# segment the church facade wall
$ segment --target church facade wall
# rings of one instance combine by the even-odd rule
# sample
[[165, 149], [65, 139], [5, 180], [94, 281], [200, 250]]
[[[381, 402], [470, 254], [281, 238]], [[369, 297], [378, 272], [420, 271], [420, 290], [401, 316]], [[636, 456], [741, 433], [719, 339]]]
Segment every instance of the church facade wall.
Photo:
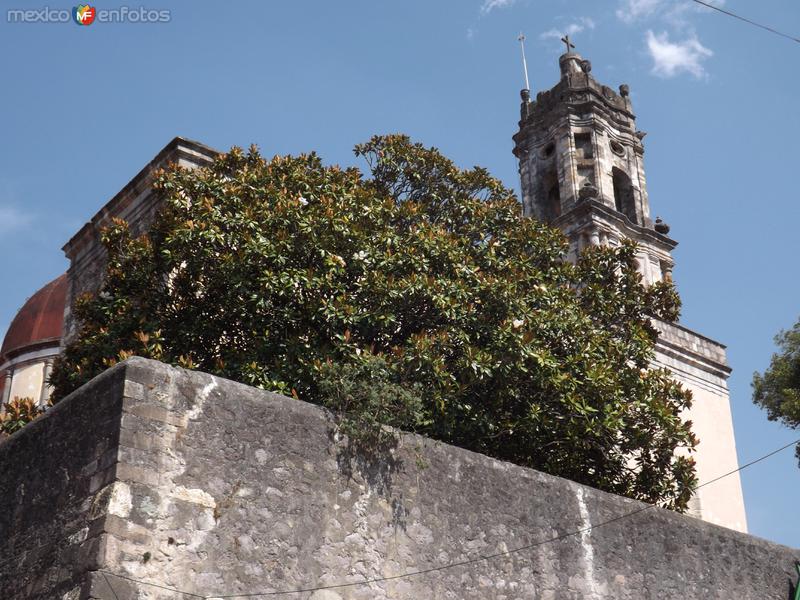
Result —
[[134, 357], [107, 371], [0, 445], [0, 506], [0, 598], [126, 599], [175, 599], [176, 593], [149, 584], [184, 590], [204, 597], [322, 587], [374, 578], [372, 583], [305, 592], [296, 596], [314, 600], [523, 599], [698, 599], [785, 600], [790, 592], [800, 552], [717, 526], [413, 435], [403, 436], [392, 456], [374, 460], [348, 454], [327, 412], [315, 406], [200, 373]]
[[[693, 404], [684, 417], [692, 422], [692, 428], [699, 441], [695, 454], [697, 477], [701, 485], [706, 482], [737, 469], [738, 464], [727, 380], [731, 371], [727, 364], [726, 351], [724, 346], [679, 325], [656, 322], [661, 334], [657, 345], [655, 365], [670, 369], [677, 380], [693, 392]], [[739, 474], [735, 473], [712, 485], [700, 488], [692, 499], [691, 513], [710, 522], [746, 532], [747, 526], [744, 502]]]
[[76, 323], [71, 311], [75, 302], [82, 294], [96, 291], [101, 284], [107, 258], [100, 240], [102, 230], [115, 218], [123, 219], [129, 224], [134, 235], [140, 235], [146, 232], [153, 219], [158, 208], [158, 199], [152, 190], [156, 171], [173, 163], [185, 168], [196, 168], [207, 164], [217, 155], [216, 151], [200, 143], [176, 137], [166, 146], [118, 193], [88, 222], [73, 236], [63, 249], [69, 262], [67, 299], [64, 320], [64, 345], [76, 336]]

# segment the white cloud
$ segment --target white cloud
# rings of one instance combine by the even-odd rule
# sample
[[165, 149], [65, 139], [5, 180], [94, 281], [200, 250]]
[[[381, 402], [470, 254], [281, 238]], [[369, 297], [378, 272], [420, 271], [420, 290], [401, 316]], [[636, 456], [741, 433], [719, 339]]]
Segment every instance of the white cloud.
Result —
[[32, 219], [31, 215], [26, 214], [11, 206], [0, 206], [0, 236], [11, 233], [27, 225]]
[[621, 20], [627, 23], [632, 23], [638, 20], [652, 16], [661, 8], [664, 0], [622, 0], [622, 4], [616, 12], [617, 17]]
[[588, 29], [590, 30], [595, 28], [596, 24], [591, 18], [585, 17], [580, 17], [580, 18], [561, 29], [554, 28], [539, 35], [540, 39], [555, 39], [559, 40], [565, 35], [573, 36]]
[[[617, 17], [625, 23], [629, 24], [656, 16], [663, 16], [665, 20], [677, 27], [684, 27], [688, 25], [686, 13], [708, 12], [712, 10], [695, 2], [687, 0], [677, 2], [664, 0], [620, 0], [620, 5], [616, 12]], [[725, 0], [703, 0], [708, 4], [720, 7], [725, 4]]]
[[480, 10], [482, 14], [488, 14], [493, 10], [498, 8], [502, 8], [509, 7], [515, 4], [516, 0], [484, 0]]
[[648, 51], [653, 61], [652, 73], [667, 78], [673, 77], [683, 72], [687, 72], [698, 78], [706, 77], [706, 72], [702, 64], [705, 59], [713, 56], [713, 52], [702, 45], [695, 35], [680, 42], [671, 42], [666, 32], [657, 35], [648, 29], [646, 38]]
[[475, 31], [474, 29], [470, 27], [471, 28], [467, 28], [466, 33], [467, 40], [471, 41], [473, 40], [475, 35]]
[[[673, 4], [664, 11], [664, 19], [676, 28], [681, 29], [686, 29], [691, 27], [690, 19], [693, 14], [704, 12], [706, 13], [711, 12], [710, 8], [691, 1], [686, 1]], [[725, 5], [725, 0], [703, 0], [708, 4], [719, 7]]]
[[[682, 73], [688, 73], [699, 79], [706, 77], [706, 71], [702, 62], [714, 55], [712, 51], [701, 44], [693, 26], [692, 21], [698, 13], [711, 11], [708, 7], [703, 6], [692, 0], [620, 0], [616, 14], [619, 19], [629, 25], [641, 21], [659, 23], [676, 37], [683, 38], [683, 41], [670, 41], [670, 34], [665, 31], [657, 35], [651, 30], [646, 31], [646, 49], [653, 61], [652, 73], [667, 78], [674, 77]], [[725, 0], [702, 0], [708, 4], [719, 7], [725, 4]]]

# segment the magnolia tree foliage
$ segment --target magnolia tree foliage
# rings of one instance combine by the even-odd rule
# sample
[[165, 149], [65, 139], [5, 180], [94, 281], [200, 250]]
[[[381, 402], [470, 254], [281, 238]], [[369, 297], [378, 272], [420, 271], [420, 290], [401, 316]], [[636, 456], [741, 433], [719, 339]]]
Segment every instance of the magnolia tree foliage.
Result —
[[[778, 350], [772, 357], [770, 364], [763, 374], [755, 373], [752, 382], [754, 402], [766, 411], [769, 420], [781, 422], [789, 427], [800, 428], [800, 320], [789, 330], [783, 331], [776, 336], [775, 340]], [[796, 449], [796, 454], [800, 460], [800, 444]]]
[[315, 154], [264, 159], [254, 146], [247, 153], [235, 148], [208, 167], [195, 170], [172, 168], [158, 175], [156, 186], [164, 205], [148, 236], [132, 238], [123, 222], [116, 222], [103, 235], [110, 262], [100, 294], [82, 299], [77, 308], [83, 330], [55, 367], [52, 381], [60, 398], [116, 362], [134, 354], [198, 369], [337, 409], [351, 427], [390, 425], [617, 493], [683, 510], [695, 485], [693, 460], [677, 449], [692, 449], [696, 442], [681, 414], [692, 397], [663, 370], [650, 369], [656, 335], [650, 316], [672, 321], [677, 318], [680, 300], [667, 282], [645, 287], [635, 268], [635, 245], [586, 250], [576, 266], [561, 259], [568, 247], [561, 233], [533, 219], [522, 218], [516, 196], [483, 169], [459, 170], [449, 159], [402, 136], [376, 137], [354, 150], [368, 164], [368, 173], [324, 165]]
[[0, 410], [0, 440], [7, 436], [12, 434], [19, 430], [25, 425], [44, 413], [44, 409], [40, 407], [29, 397], [21, 398], [15, 397], [8, 402], [3, 404]]

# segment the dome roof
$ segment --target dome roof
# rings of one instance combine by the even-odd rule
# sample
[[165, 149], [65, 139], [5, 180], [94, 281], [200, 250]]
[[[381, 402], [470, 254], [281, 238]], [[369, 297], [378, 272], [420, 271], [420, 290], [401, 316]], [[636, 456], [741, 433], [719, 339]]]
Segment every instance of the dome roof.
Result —
[[30, 298], [19, 311], [11, 323], [4, 339], [0, 352], [0, 359], [8, 358], [8, 355], [28, 348], [60, 342], [62, 331], [67, 289], [67, 275], [63, 274], [43, 287]]

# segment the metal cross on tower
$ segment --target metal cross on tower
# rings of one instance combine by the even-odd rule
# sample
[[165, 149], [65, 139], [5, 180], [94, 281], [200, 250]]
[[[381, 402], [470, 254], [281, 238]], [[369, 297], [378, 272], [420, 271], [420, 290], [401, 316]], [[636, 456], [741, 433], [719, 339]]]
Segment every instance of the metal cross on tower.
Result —
[[566, 44], [567, 52], [568, 53], [570, 53], [571, 49], [575, 48], [574, 44], [572, 44], [570, 40], [569, 35], [566, 35], [560, 40]]

